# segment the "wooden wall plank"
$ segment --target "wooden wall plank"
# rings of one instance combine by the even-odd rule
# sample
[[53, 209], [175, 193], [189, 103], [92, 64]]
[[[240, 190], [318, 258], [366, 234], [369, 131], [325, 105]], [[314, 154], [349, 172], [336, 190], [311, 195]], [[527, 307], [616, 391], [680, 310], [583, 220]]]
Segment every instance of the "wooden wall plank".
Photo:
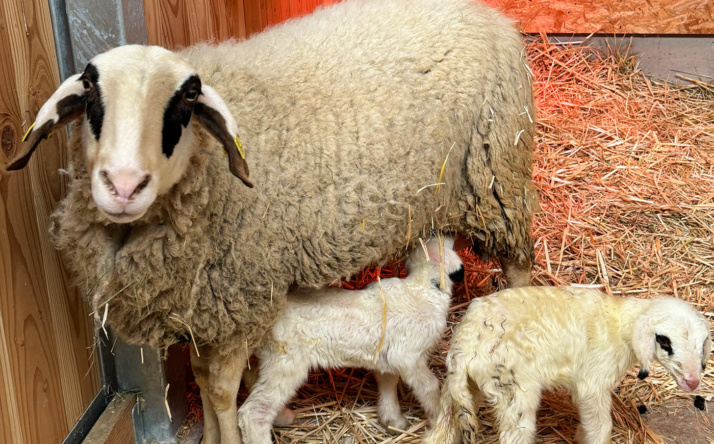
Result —
[[[583, 0], [576, 2], [565, 0], [480, 0], [494, 7], [521, 24], [523, 31], [530, 33], [545, 32], [549, 33], [660, 34], [714, 34], [714, 2], [706, 0]], [[150, 43], [163, 45], [171, 48], [187, 46], [202, 40], [224, 40], [228, 38], [244, 38], [288, 19], [310, 13], [318, 6], [335, 4], [340, 0], [196, 0], [186, 3], [192, 11], [204, 11], [194, 16], [205, 21], [201, 23], [192, 22], [182, 10], [180, 0], [145, 0], [145, 14]]]
[[247, 0], [244, 2], [246, 29], [247, 36], [260, 32], [268, 26], [268, 0]]
[[144, 12], [146, 24], [148, 43], [174, 49], [189, 46], [202, 41], [221, 41], [233, 38], [245, 38], [246, 34], [245, 12], [243, 0], [195, 0], [188, 2], [177, 0], [144, 0]]
[[0, 138], [2, 145], [0, 176], [0, 313], [0, 368], [3, 372], [0, 405], [10, 413], [3, 415], [2, 442], [25, 443], [59, 443], [99, 390], [98, 368], [89, 371], [93, 332], [89, 322], [87, 305], [71, 286], [58, 254], [51, 245], [48, 234], [48, 217], [63, 195], [66, 184], [56, 171], [65, 164], [66, 133], [63, 129], [41, 146], [28, 167], [20, 172], [6, 173], [3, 166], [17, 152], [20, 139], [41, 106], [60, 83], [47, 1], [41, 0], [5, 0], [0, 5], [0, 108]]
[[290, 0], [272, 0], [267, 5], [267, 21], [268, 27], [285, 21], [291, 17], [290, 10]]
[[662, 34], [714, 34], [714, 2], [710, 0], [582, 0], [575, 2], [568, 0], [482, 0], [486, 3], [497, 8], [521, 24], [524, 31], [530, 33], [545, 32], [549, 33]]
[[136, 401], [136, 394], [118, 393], [110, 403], [92, 428], [82, 444], [125, 444], [134, 443], [134, 436], [132, 424], [132, 416], [131, 411]]
[[185, 14], [182, 0], [145, 0], [144, 5], [145, 19], [147, 27], [147, 36], [149, 44], [158, 45], [170, 48], [178, 48], [188, 46], [195, 42], [190, 42], [185, 27]]
[[[19, 413], [17, 408], [18, 404], [14, 384], [12, 378], [13, 374], [8, 347], [8, 341], [2, 315], [0, 315], [0, 427], [0, 438], [2, 442], [23, 443], [23, 438]], [[0, 253], [5, 257], [9, 257], [9, 248], [4, 248]], [[0, 217], [4, 218], [4, 207], [0, 207]], [[7, 294], [3, 291], [0, 294]], [[0, 290], [4, 290], [1, 285]], [[2, 245], [6, 247], [9, 245]]]

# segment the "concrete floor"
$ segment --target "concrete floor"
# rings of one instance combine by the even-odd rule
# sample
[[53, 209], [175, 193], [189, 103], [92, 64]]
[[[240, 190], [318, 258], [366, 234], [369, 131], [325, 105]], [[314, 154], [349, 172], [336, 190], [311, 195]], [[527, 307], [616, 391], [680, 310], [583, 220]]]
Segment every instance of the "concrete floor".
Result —
[[[640, 67], [645, 74], [652, 79], [678, 83], [687, 83], [682, 77], [693, 79], [714, 85], [714, 36], [648, 36], [608, 37], [598, 36], [587, 39], [590, 45], [604, 49], [617, 48], [624, 54], [629, 46], [629, 53], [637, 55], [639, 59]], [[553, 35], [549, 37], [554, 41], [567, 42], [577, 42], [585, 40], [586, 36], [577, 36]]]

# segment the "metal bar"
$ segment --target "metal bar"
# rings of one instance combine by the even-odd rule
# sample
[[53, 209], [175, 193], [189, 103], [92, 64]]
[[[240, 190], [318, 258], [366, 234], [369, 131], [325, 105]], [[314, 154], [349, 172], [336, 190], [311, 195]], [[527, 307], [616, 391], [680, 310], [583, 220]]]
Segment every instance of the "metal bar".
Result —
[[68, 20], [67, 16], [65, 0], [49, 0], [49, 6], [55, 44], [56, 55], [57, 57], [60, 76], [60, 81], [63, 81], [70, 76], [74, 74], [74, 60]]
[[[165, 358], [159, 348], [131, 346], [120, 340], [115, 347], [117, 370], [118, 390], [122, 392], [139, 392], [139, 400], [133, 410], [134, 425], [137, 444], [146, 442], [157, 443], [173, 443], [177, 434], [188, 411], [186, 388], [186, 367], [188, 360], [188, 348], [184, 346], [173, 346], [168, 348]], [[170, 410], [171, 419], [167, 406]]]
[[106, 393], [104, 386], [96, 395], [93, 400], [62, 442], [62, 444], [81, 444], [94, 425], [106, 408], [113, 396]]
[[122, 12], [121, 18], [123, 19], [125, 40], [125, 44], [140, 44], [144, 45], [148, 44], [147, 29], [146, 31], [143, 0], [121, 0]]

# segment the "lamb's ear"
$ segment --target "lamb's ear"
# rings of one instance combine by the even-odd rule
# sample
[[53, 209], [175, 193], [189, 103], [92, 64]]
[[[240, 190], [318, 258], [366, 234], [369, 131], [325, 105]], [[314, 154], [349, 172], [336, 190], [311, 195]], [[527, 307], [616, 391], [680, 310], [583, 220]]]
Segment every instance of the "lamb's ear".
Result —
[[643, 379], [649, 375], [651, 361], [655, 359], [655, 335], [653, 327], [651, 325], [651, 320], [648, 315], [644, 314], [636, 319], [633, 330], [632, 344], [636, 357], [640, 365], [639, 378]]
[[82, 115], [86, 105], [84, 85], [80, 79], [81, 74], [76, 74], [65, 80], [40, 109], [34, 122], [27, 131], [22, 140], [24, 144], [22, 150], [15, 159], [11, 161], [7, 167], [7, 171], [18, 170], [24, 168], [40, 142], [48, 137], [53, 130], [72, 121]]
[[248, 166], [245, 160], [245, 155], [242, 144], [239, 138], [237, 123], [228, 109], [225, 103], [214, 89], [206, 85], [201, 85], [201, 93], [194, 108], [194, 113], [205, 128], [224, 145], [224, 148], [228, 155], [230, 171], [237, 177], [242, 180], [245, 185], [249, 187], [253, 187], [252, 183], [249, 179], [249, 171]]

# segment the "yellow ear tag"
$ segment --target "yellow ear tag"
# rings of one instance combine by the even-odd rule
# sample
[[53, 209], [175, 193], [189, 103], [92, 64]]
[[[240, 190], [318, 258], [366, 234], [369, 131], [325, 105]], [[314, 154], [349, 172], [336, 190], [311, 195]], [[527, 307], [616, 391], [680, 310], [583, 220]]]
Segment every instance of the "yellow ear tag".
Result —
[[35, 125], [36, 122], [33, 122], [33, 123], [26, 132], [22, 139], [22, 142], [25, 142], [28, 136], [32, 130]]
[[234, 142], [237, 149], [242, 159], [245, 159], [245, 154], [243, 148], [242, 143], [237, 134], [234, 138]]

